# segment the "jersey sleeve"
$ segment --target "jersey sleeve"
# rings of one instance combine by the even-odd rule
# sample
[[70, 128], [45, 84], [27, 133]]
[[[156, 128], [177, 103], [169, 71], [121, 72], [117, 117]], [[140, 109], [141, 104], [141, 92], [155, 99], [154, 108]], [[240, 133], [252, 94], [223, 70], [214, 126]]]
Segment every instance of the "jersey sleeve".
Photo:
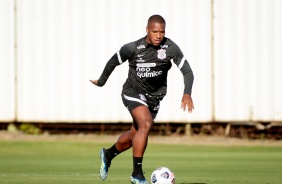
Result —
[[126, 44], [123, 46], [121, 48], [118, 52], [113, 55], [107, 63], [99, 79], [98, 80], [98, 86], [104, 86], [108, 79], [111, 74], [115, 68], [117, 66], [123, 63], [132, 57], [134, 49], [133, 43], [128, 43], [130, 44]]
[[190, 94], [190, 96], [192, 92], [192, 88], [194, 79], [194, 75], [192, 70], [188, 62], [184, 56], [182, 52], [178, 46], [176, 45], [174, 45], [173, 50], [174, 54], [173, 61], [180, 70], [182, 72], [184, 80], [184, 94]]

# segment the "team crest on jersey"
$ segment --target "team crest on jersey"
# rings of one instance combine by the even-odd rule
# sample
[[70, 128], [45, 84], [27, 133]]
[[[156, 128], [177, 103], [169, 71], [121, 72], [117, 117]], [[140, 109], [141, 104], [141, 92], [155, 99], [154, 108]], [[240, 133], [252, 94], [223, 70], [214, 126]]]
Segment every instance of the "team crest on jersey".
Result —
[[158, 52], [158, 56], [157, 54], [158, 59], [165, 59], [166, 57], [166, 50], [164, 49], [160, 49], [156, 52]]

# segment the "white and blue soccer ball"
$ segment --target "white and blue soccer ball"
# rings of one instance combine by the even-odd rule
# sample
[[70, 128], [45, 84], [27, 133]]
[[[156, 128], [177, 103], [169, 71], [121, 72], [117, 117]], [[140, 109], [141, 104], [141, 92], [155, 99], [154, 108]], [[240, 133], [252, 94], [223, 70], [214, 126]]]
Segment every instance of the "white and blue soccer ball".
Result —
[[160, 167], [153, 171], [153, 172], [151, 176], [151, 184], [175, 184], [175, 176], [174, 174], [169, 168], [165, 167]]

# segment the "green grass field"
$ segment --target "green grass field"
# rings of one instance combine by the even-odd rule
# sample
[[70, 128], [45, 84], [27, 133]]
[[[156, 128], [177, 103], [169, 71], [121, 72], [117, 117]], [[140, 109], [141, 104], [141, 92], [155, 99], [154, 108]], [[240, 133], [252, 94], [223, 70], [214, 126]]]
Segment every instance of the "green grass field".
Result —
[[[100, 164], [98, 153], [101, 147], [110, 146], [112, 143], [97, 143], [70, 141], [0, 141], [0, 184], [100, 184], [98, 183], [124, 184], [129, 183], [129, 179], [132, 169], [132, 162], [131, 149], [120, 155], [113, 161], [108, 178], [104, 182], [99, 178], [98, 171]], [[282, 146], [213, 146], [171, 145], [149, 144], [144, 160], [143, 167], [148, 180], [152, 171], [159, 166], [167, 166], [176, 174], [176, 184], [282, 184]]]

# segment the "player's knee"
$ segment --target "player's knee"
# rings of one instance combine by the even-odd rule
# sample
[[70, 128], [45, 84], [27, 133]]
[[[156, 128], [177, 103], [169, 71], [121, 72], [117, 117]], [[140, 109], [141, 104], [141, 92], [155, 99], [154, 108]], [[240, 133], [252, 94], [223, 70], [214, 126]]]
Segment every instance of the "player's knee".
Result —
[[144, 120], [144, 121], [140, 123], [139, 129], [140, 129], [147, 132], [150, 130], [153, 123], [154, 122], [150, 119], [148, 119]]

